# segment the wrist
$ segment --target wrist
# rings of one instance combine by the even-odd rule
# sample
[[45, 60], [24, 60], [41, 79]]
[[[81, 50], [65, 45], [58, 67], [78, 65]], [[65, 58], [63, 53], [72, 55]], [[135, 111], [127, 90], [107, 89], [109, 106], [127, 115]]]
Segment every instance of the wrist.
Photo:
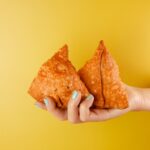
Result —
[[129, 107], [130, 107], [132, 111], [150, 111], [150, 89], [138, 88], [130, 86], [127, 86], [128, 99], [129, 103]]

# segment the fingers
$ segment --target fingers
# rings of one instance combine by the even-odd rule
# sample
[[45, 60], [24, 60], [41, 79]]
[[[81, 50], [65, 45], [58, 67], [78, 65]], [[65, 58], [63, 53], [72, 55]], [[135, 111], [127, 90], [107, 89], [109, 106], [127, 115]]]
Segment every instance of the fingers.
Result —
[[128, 112], [129, 111], [128, 107], [127, 109], [119, 110], [121, 109], [94, 109], [91, 113], [90, 117], [90, 121], [103, 121], [115, 118], [120, 116]]
[[120, 116], [128, 112], [129, 110], [129, 108], [125, 109], [112, 109], [106, 110], [106, 112], [102, 115], [104, 115], [104, 119], [107, 120], [108, 119], [112, 119]]
[[64, 120], [69, 119], [67, 120], [73, 123], [81, 123], [89, 121], [103, 121], [111, 119], [122, 115], [130, 111], [130, 108], [119, 110], [121, 109], [90, 109], [91, 105], [92, 106], [94, 99], [94, 97], [90, 94], [85, 100], [81, 102], [81, 93], [78, 91], [74, 91], [68, 103], [68, 107], [67, 110], [62, 110], [64, 109], [57, 108], [56, 104], [53, 99], [49, 98], [44, 99], [44, 104], [40, 102], [36, 102], [35, 105], [39, 108], [46, 110], [51, 113], [55, 116], [61, 120]]
[[86, 121], [90, 121], [91, 120], [90, 115], [90, 107], [92, 106], [94, 99], [93, 95], [90, 94], [80, 105], [79, 112], [80, 110], [80, 120], [84, 122]]
[[50, 98], [45, 98], [44, 100], [45, 106], [48, 112], [52, 113], [52, 114], [61, 120], [66, 120], [67, 118], [67, 114], [66, 110], [65, 110], [58, 108], [57, 107], [55, 102], [53, 102], [55, 101]]
[[46, 106], [44, 106], [46, 105], [41, 102], [35, 102], [35, 104], [34, 105], [39, 108], [46, 110], [47, 110]]
[[80, 122], [79, 117], [79, 111], [78, 106], [81, 100], [81, 93], [78, 91], [74, 91], [72, 94], [72, 95], [68, 103], [68, 108], [67, 112], [68, 116], [68, 121], [73, 122], [71, 123], [76, 123]]
[[129, 110], [130, 112], [130, 108], [124, 109], [120, 110], [122, 109], [91, 109], [90, 111], [90, 107], [92, 106], [94, 99], [95, 98], [91, 95], [89, 95], [80, 105], [79, 109], [80, 115], [80, 119], [82, 122], [93, 121], [103, 121], [111, 119], [122, 115], [128, 112]]

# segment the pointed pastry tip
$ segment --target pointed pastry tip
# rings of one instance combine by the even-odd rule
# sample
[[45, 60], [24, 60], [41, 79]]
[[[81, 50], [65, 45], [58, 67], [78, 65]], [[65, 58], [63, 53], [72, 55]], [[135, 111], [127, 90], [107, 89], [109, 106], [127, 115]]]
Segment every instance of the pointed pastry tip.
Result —
[[60, 48], [59, 55], [63, 56], [64, 57], [68, 58], [68, 45], [66, 44]]
[[104, 46], [104, 41], [102, 40], [99, 42], [98, 49], [104, 49], [105, 45]]
[[64, 44], [64, 47], [63, 45], [61, 49], [65, 49], [66, 50], [67, 49], [68, 51], [68, 45], [66, 44]]
[[97, 50], [98, 50], [102, 49], [102, 45], [101, 40], [98, 45]]
[[104, 50], [102, 51], [105, 52], [108, 50], [106, 48], [103, 40], [102, 39], [99, 43], [98, 48], [96, 49], [100, 50]]
[[100, 44], [104, 46], [104, 41], [102, 40], [101, 39]]

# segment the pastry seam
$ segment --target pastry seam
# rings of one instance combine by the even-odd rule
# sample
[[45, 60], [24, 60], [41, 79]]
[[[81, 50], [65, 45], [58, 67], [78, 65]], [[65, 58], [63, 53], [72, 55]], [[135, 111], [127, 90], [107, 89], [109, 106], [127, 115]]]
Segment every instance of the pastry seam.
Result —
[[101, 56], [100, 61], [101, 59], [100, 64], [100, 70], [101, 82], [101, 86], [102, 84], [101, 89], [102, 92], [101, 92], [103, 99], [103, 103], [104, 101], [103, 107], [105, 107], [105, 99], [103, 91], [103, 79], [101, 67], [102, 63], [102, 58], [104, 51], [103, 49]]

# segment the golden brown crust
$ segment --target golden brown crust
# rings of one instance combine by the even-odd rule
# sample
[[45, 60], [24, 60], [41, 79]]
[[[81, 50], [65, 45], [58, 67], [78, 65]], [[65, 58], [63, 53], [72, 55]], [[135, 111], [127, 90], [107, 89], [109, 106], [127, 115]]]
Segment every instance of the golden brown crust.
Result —
[[124, 85], [121, 80], [119, 75], [119, 71], [118, 66], [115, 61], [110, 54], [104, 45], [103, 41], [101, 41], [101, 44], [103, 48], [103, 52], [102, 56], [101, 67], [103, 91], [104, 99], [105, 99], [105, 103], [104, 108], [118, 108], [122, 109], [128, 107], [128, 103], [127, 99], [128, 99], [126, 90], [125, 89]]
[[33, 81], [28, 91], [30, 95], [34, 97], [37, 101], [39, 101], [43, 102], [43, 99], [46, 97], [51, 97], [55, 100], [58, 107], [65, 108], [67, 107], [67, 104], [73, 91], [73, 90], [77, 90], [81, 92], [82, 96], [82, 98], [84, 98], [88, 95], [88, 91], [84, 84], [80, 79], [79, 75], [77, 74], [75, 69], [71, 63], [68, 59], [68, 50], [67, 45], [65, 45], [50, 59], [42, 65], [39, 71], [37, 76]]
[[28, 91], [30, 95], [34, 97], [37, 100], [43, 102], [44, 97], [52, 97], [55, 101], [58, 107], [62, 108], [66, 108], [71, 95], [73, 90], [77, 90], [81, 92], [82, 98], [83, 99], [90, 93], [94, 95], [94, 107], [99, 108], [117, 108], [122, 109], [128, 107], [128, 98], [126, 90], [119, 76], [119, 70], [117, 65], [115, 61], [110, 54], [104, 45], [102, 40], [99, 45], [93, 58], [88, 61], [77, 73], [74, 67], [68, 59], [68, 48], [66, 44], [50, 59], [42, 65], [39, 71], [37, 77], [33, 81]]
[[94, 101], [94, 105], [99, 108], [118, 108], [122, 109], [128, 107], [128, 100], [127, 93], [125, 89], [124, 85], [121, 80], [119, 76], [119, 70], [117, 65], [113, 58], [111, 56], [107, 49], [105, 47], [103, 41], [100, 41], [99, 47], [98, 48], [93, 58], [88, 61], [78, 72], [82, 80], [85, 84], [89, 91], [89, 92], [93, 94], [95, 98]]
[[93, 58], [86, 62], [86, 63], [78, 72], [79, 76], [80, 74], [81, 79], [85, 84], [90, 93], [94, 95], [94, 106], [98, 107], [99, 108], [103, 108], [104, 106], [104, 99], [102, 93], [102, 88], [101, 75], [100, 71], [101, 72], [100, 68], [101, 58], [103, 52], [100, 46], [102, 45], [99, 45]]

